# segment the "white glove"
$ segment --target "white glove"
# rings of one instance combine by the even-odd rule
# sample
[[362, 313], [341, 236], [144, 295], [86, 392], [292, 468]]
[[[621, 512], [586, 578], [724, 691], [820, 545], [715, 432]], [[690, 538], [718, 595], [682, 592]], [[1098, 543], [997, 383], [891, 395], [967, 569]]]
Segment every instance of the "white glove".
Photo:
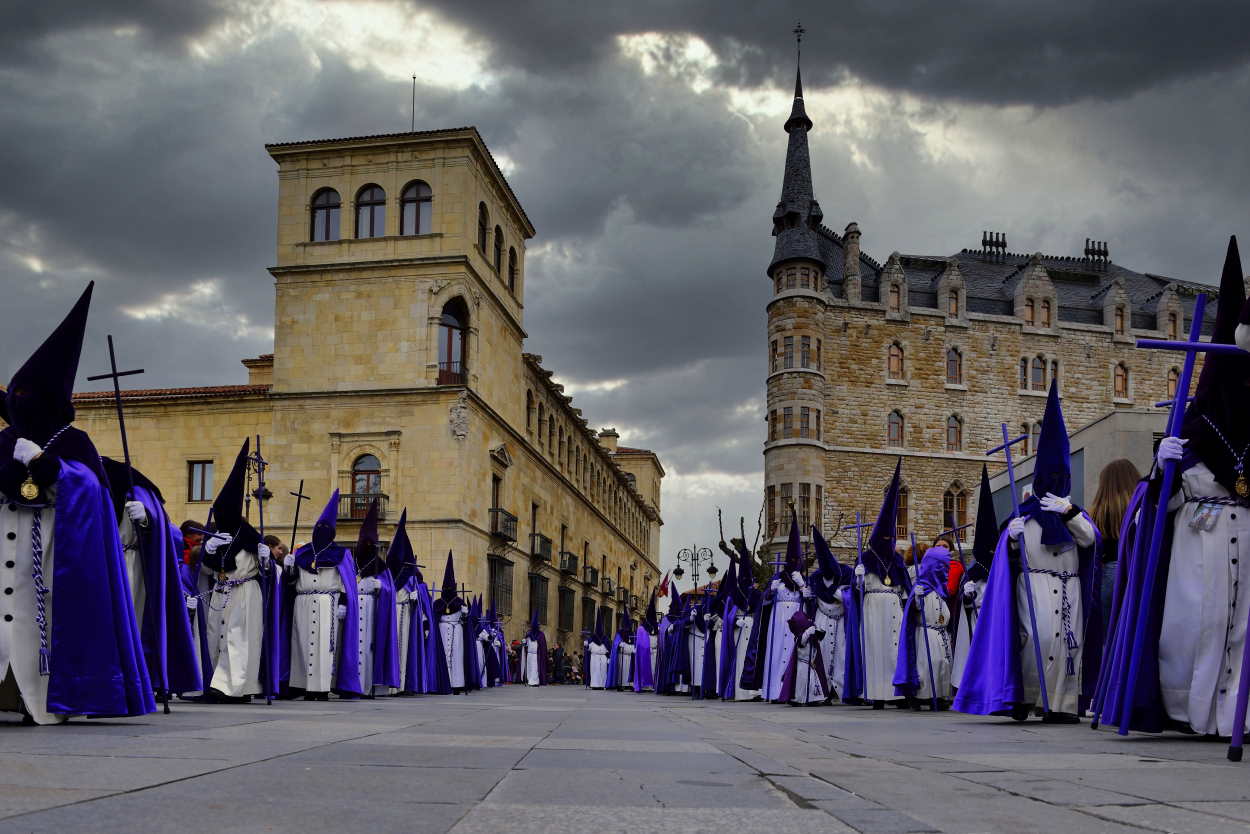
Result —
[[861, 563], [857, 564], [854, 570], [854, 576], [862, 578], [866, 575], [866, 567]]
[[347, 606], [343, 604], [338, 605], [336, 613], [337, 619], [342, 620], [346, 619], [348, 611]]
[[271, 549], [262, 542], [257, 547], [257, 556], [261, 564], [266, 564], [271, 557]]
[[1025, 522], [1023, 518], [1015, 517], [1008, 524], [1007, 529], [1010, 540], [1018, 540], [1023, 533], [1025, 528]]
[[198, 599], [194, 596], [185, 596], [185, 604], [188, 609], [193, 611], [198, 609]]
[[18, 438], [15, 443], [13, 453], [13, 457], [24, 465], [28, 465], [31, 461], [42, 453], [42, 448], [30, 440], [23, 438]]
[[206, 539], [203, 546], [206, 553], [210, 555], [215, 554], [220, 548], [227, 547], [233, 542], [233, 535], [225, 533], [217, 533]]
[[795, 571], [791, 573], [791, 578], [796, 585], [801, 586], [805, 585], [805, 580], [803, 578], [801, 572]]
[[289, 554], [283, 558], [283, 567], [288, 570], [293, 570], [295, 566], [295, 557], [293, 554]]
[[1068, 498], [1057, 496], [1052, 493], [1047, 493], [1039, 502], [1043, 510], [1060, 514], [1064, 514], [1071, 510], [1073, 505]]
[[125, 513], [135, 526], [146, 525], [148, 520], [147, 510], [142, 503], [138, 501], [127, 501], [124, 506]]
[[975, 599], [977, 595], [977, 587], [975, 582], [966, 582], [963, 587], [964, 596], [970, 599]]
[[1161, 467], [1164, 464], [1168, 461], [1179, 461], [1182, 457], [1184, 453], [1184, 446], [1189, 440], [1171, 436], [1162, 439], [1159, 444], [1156, 455], [1156, 460]]

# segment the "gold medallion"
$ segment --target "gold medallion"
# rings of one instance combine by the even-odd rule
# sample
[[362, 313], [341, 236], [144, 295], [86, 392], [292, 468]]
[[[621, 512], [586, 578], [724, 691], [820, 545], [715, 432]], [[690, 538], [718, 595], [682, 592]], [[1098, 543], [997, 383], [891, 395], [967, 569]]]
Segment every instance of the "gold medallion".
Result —
[[[1244, 498], [1250, 495], [1250, 483], [1248, 483], [1244, 474], [1239, 474], [1235, 483], [1235, 490], [1238, 496]], [[25, 485], [23, 485], [23, 490], [25, 490]]]
[[890, 586], [892, 585], [892, 581], [888, 576], [884, 578], [883, 582], [885, 586]]
[[39, 497], [40, 491], [39, 487], [35, 484], [32, 478], [28, 476], [26, 480], [20, 485], [20, 495], [23, 500], [28, 501], [32, 501]]

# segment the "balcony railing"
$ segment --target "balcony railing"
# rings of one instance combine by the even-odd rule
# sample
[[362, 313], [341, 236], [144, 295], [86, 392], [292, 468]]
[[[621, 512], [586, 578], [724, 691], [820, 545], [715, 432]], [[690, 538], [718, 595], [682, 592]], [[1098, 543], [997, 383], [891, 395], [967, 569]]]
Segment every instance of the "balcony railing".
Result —
[[371, 502], [376, 499], [379, 503], [379, 520], [383, 521], [387, 518], [388, 496], [380, 493], [353, 493], [349, 494], [340, 494], [337, 515], [339, 521], [363, 520], [367, 514]]
[[463, 363], [455, 361], [439, 362], [438, 379], [438, 385], [461, 385], [465, 384], [467, 369]]
[[578, 556], [572, 552], [562, 551], [560, 554], [560, 569], [563, 574], [576, 575], [578, 570]]
[[491, 535], [508, 542], [515, 542], [517, 538], [517, 516], [501, 508], [492, 508], [490, 512], [491, 522]]
[[638, 595], [631, 595], [630, 600], [630, 608], [637, 610], [640, 604], [640, 599]]
[[608, 577], [604, 577], [602, 586], [603, 590], [609, 597], [613, 595], [615, 588], [613, 580]]
[[583, 567], [583, 579], [587, 585], [593, 588], [597, 586], [599, 582], [599, 572], [597, 568], [588, 565]]
[[532, 557], [541, 561], [549, 563], [552, 561], [552, 542], [550, 538], [539, 533], [531, 533], [530, 552]]
[[622, 586], [617, 588], [617, 598], [620, 603], [624, 604], [628, 604], [630, 596], [629, 593], [628, 588]]

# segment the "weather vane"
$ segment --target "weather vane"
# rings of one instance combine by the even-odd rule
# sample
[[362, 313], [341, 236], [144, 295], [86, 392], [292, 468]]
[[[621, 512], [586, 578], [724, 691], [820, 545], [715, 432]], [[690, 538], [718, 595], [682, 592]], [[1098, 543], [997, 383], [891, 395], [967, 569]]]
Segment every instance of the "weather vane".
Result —
[[792, 31], [792, 32], [796, 37], [796, 43], [801, 44], [802, 38], [806, 31], [800, 22], [796, 22], [796, 25]]

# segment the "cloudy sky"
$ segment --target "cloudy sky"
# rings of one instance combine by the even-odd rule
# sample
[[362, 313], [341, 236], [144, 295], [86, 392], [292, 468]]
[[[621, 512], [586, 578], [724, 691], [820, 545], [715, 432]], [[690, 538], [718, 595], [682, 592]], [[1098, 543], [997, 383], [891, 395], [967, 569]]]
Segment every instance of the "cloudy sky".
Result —
[[198, 0], [45, 0], [0, 12], [0, 374], [6, 378], [90, 278], [98, 281], [91, 340], [113, 331], [143, 356], [149, 386], [242, 382], [238, 359], [271, 349], [275, 176], [264, 142], [398, 131], [409, 127], [411, 74], [417, 74], [417, 128], [477, 125], [539, 230], [529, 250], [526, 322], [531, 344], [574, 394], [593, 424], [617, 426], [625, 444], [657, 449], [666, 467], [664, 557], [690, 542], [714, 544], [715, 507], [756, 518], [762, 482], [765, 268], [771, 254], [770, 220], [780, 183], [794, 66], [792, 26], [800, 18], [807, 30], [803, 58], [817, 195], [830, 226], [859, 222], [866, 251], [882, 260], [892, 251], [945, 255], [979, 243], [981, 229], [1005, 231], [1013, 250], [1079, 255], [1085, 237], [1108, 239], [1113, 259], [1137, 269], [1193, 280], [1215, 280], [1228, 233], [1248, 233], [1250, 77], [1246, 5], [1162, 0], [1034, 3], [999, 0], [748, 3], [700, 0], [603, 4], [519, 0], [330, 2]]

